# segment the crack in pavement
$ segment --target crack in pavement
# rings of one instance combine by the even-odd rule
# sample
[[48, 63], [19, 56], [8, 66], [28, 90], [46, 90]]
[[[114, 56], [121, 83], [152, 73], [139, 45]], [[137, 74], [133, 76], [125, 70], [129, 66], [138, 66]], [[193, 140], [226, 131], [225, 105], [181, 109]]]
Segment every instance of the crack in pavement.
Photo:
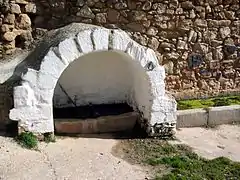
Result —
[[58, 178], [57, 179], [58, 176], [56, 170], [51, 161], [47, 153], [47, 151], [46, 153], [43, 149], [39, 152], [42, 154], [43, 154], [45, 160], [46, 158], [46, 161], [45, 161], [48, 165], [54, 176], [54, 178], [52, 179], [57, 180]]

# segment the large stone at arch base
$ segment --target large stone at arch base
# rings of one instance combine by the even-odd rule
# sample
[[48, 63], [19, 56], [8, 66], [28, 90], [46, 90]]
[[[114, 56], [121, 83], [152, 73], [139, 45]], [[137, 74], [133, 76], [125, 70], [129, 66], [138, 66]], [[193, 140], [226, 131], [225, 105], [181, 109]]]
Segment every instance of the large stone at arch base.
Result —
[[131, 39], [124, 31], [116, 29], [112, 30], [101, 27], [83, 24], [72, 24], [63, 28], [50, 32], [45, 39], [41, 42], [37, 48], [24, 59], [23, 63], [19, 64], [16, 73], [16, 77], [20, 77], [21, 85], [14, 88], [14, 107], [10, 112], [10, 119], [18, 121], [19, 129], [36, 133], [45, 133], [54, 132], [53, 107], [52, 101], [53, 97], [54, 89], [60, 76], [70, 63], [78, 59], [80, 60], [82, 55], [98, 51], [107, 51], [112, 50], [121, 52], [126, 54], [130, 57], [129, 64], [131, 64], [133, 74], [140, 74], [142, 78], [137, 78], [138, 80], [133, 84], [132, 91], [128, 98], [128, 102], [139, 114], [139, 122], [150, 136], [166, 136], [174, 134], [176, 123], [176, 100], [165, 92], [165, 86], [164, 82], [165, 74], [164, 68], [160, 66], [153, 50], [142, 46]]

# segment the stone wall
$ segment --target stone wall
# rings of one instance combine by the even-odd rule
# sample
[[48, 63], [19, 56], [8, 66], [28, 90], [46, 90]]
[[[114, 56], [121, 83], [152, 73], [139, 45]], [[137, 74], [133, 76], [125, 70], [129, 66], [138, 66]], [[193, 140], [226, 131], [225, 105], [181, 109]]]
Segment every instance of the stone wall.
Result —
[[167, 89], [171, 91], [177, 98], [187, 98], [205, 95], [211, 96], [226, 92], [230, 93], [239, 92], [240, 86], [240, 18], [239, 0], [194, 0], [190, 1], [184, 0], [34, 0], [30, 1], [22, 0], [0, 0], [1, 9], [0, 14], [1, 35], [0, 50], [4, 56], [12, 53], [17, 48], [30, 48], [34, 41], [42, 36], [47, 30], [57, 28], [73, 22], [80, 22], [101, 25], [110, 28], [120, 28], [129, 32], [134, 40], [145, 46], [152, 48], [157, 52], [160, 63], [165, 66], [167, 74]]
[[7, 124], [10, 122], [9, 117], [9, 111], [13, 106], [12, 96], [13, 92], [12, 85], [7, 85], [3, 84], [5, 85], [0, 85], [0, 131], [5, 129]]

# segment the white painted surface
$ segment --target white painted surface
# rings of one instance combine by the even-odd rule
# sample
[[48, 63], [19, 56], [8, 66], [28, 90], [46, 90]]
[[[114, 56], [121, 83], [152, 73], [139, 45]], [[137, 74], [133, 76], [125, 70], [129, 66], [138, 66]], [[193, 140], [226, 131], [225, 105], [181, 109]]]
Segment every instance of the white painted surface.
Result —
[[[111, 51], [105, 51], [101, 52], [90, 53], [81, 57], [70, 64], [62, 74], [59, 79], [54, 94], [54, 107], [65, 107], [74, 106], [62, 90], [59, 85], [60, 84], [71, 98], [78, 105], [86, 105], [90, 103], [95, 104], [105, 104], [127, 102], [133, 86], [134, 79], [133, 78], [133, 74], [131, 70], [131, 63], [128, 62], [133, 61], [127, 56], [122, 53]], [[140, 74], [137, 78], [141, 78]]]
[[[23, 75], [22, 90], [27, 90], [34, 93], [28, 93], [16, 91], [14, 95], [15, 107], [10, 112], [10, 119], [19, 121], [19, 126], [27, 131], [42, 133], [54, 131], [53, 121], [52, 102], [55, 87], [59, 79], [63, 83], [62, 85], [71, 96], [78, 95], [78, 103], [82, 104], [90, 102], [95, 103], [108, 103], [111, 101], [127, 101], [131, 104], [139, 109], [152, 127], [158, 124], [168, 127], [170, 124], [176, 124], [176, 101], [165, 93], [165, 88], [164, 81], [165, 75], [164, 68], [159, 65], [155, 53], [150, 49], [146, 48], [131, 40], [124, 31], [118, 30], [112, 30], [113, 34], [109, 34], [108, 48], [106, 48], [106, 41], [101, 38], [97, 39], [104, 33], [105, 37], [109, 31], [103, 28], [99, 27], [81, 31], [76, 36], [68, 38], [63, 41], [54, 49], [51, 48], [47, 54], [42, 60], [40, 70], [38, 71], [29, 68], [27, 73]], [[104, 51], [110, 48], [114, 50], [121, 51], [121, 55], [114, 52], [110, 52], [87, 54], [96, 51]], [[155, 67], [151, 72], [146, 69], [146, 64], [151, 61]], [[60, 104], [66, 103], [66, 100], [61, 100]], [[62, 95], [56, 87], [56, 93]], [[61, 78], [59, 77], [66, 68], [66, 70]], [[122, 54], [124, 51], [126, 55]]]

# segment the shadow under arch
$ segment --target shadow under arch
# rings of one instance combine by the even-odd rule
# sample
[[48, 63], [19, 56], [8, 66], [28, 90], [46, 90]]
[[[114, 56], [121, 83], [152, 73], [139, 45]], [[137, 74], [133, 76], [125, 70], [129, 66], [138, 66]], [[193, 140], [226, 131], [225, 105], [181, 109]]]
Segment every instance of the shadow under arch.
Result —
[[[53, 100], [53, 113], [55, 125], [55, 132], [62, 131], [64, 132], [64, 127], [68, 126], [65, 131], [75, 131], [75, 133], [99, 133], [128, 131], [133, 129], [137, 121], [139, 108], [138, 106], [143, 100], [142, 98], [148, 94], [149, 80], [143, 68], [138, 64], [126, 53], [119, 51], [110, 50], [108, 51], [98, 51], [89, 53], [84, 55], [70, 63], [62, 73], [58, 80], [54, 91]], [[81, 130], [85, 127], [88, 128], [91, 123], [96, 123], [89, 128], [96, 128]], [[70, 126], [75, 126], [71, 128]]]

